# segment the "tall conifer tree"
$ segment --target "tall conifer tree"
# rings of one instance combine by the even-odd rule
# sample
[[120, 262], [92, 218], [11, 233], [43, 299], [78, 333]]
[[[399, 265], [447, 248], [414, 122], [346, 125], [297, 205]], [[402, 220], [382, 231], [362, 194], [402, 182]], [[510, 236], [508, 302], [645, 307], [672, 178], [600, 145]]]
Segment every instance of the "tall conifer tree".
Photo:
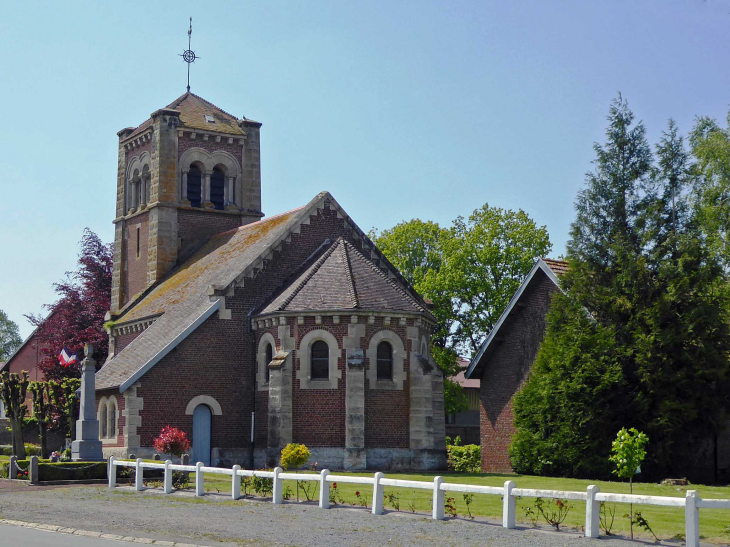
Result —
[[730, 349], [724, 272], [700, 233], [688, 199], [694, 169], [673, 121], [657, 147], [655, 165], [642, 123], [638, 123], [620, 96], [611, 106], [606, 144], [596, 146], [595, 172], [588, 174], [586, 188], [579, 193], [568, 251], [570, 270], [561, 281], [564, 292], [554, 298], [545, 339], [527, 384], [515, 401], [517, 433], [512, 448], [513, 464], [518, 471], [577, 476], [607, 476], [606, 460], [612, 438], [621, 427], [636, 427], [650, 435], [646, 473], [657, 476], [686, 471], [699, 444], [708, 449], [723, 420], [729, 401], [728, 357]]

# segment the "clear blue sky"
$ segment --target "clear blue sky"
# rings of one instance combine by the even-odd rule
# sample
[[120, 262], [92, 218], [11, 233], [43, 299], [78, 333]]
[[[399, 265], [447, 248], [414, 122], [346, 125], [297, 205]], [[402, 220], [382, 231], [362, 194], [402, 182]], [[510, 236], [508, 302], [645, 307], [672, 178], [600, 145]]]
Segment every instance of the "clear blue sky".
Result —
[[108, 242], [113, 238], [118, 129], [139, 124], [185, 91], [185, 65], [179, 55], [187, 44], [188, 16], [193, 15], [193, 48], [201, 59], [192, 67], [192, 90], [231, 113], [262, 121], [263, 211], [270, 215], [307, 203], [319, 190], [329, 190], [363, 229], [388, 227], [414, 217], [446, 223], [484, 204], [523, 210], [549, 230], [556, 256], [564, 252], [575, 196], [592, 164], [594, 141], [602, 140], [609, 103], [621, 91], [655, 142], [671, 116], [685, 133], [699, 114], [725, 119], [730, 101], [730, 2], [717, 0], [493, 1], [400, 1], [360, 2], [322, 1], [131, 2], [4, 2], [0, 11], [0, 48], [2, 59], [0, 154], [0, 308], [19, 324], [23, 337], [32, 331], [22, 314], [42, 312], [42, 304], [54, 301], [52, 284], [75, 266], [79, 238], [87, 225]]

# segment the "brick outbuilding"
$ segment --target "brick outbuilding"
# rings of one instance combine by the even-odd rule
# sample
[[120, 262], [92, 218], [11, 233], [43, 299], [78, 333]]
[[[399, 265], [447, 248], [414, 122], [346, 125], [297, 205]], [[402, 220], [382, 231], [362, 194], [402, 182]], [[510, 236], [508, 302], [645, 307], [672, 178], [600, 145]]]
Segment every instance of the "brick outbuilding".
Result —
[[98, 414], [105, 455], [148, 457], [154, 452], [151, 442], [165, 424], [180, 427], [192, 438], [194, 459], [217, 465], [273, 466], [282, 447], [289, 442], [304, 442], [312, 451], [312, 462], [335, 469], [435, 469], [445, 467], [443, 376], [428, 352], [435, 319], [423, 301], [328, 192], [322, 192], [301, 208], [266, 218], [260, 210], [260, 123], [237, 118], [188, 92], [139, 126], [120, 131], [112, 304], [109, 315], [110, 357], [96, 376]]
[[538, 259], [502, 314], [494, 328], [483, 343], [467, 369], [466, 378], [480, 378], [480, 425], [482, 472], [511, 473], [512, 469], [509, 456], [509, 448], [516, 430], [514, 425], [513, 398], [525, 383], [545, 333], [547, 315], [553, 293], [559, 290], [559, 276], [567, 270], [567, 262], [549, 259]]

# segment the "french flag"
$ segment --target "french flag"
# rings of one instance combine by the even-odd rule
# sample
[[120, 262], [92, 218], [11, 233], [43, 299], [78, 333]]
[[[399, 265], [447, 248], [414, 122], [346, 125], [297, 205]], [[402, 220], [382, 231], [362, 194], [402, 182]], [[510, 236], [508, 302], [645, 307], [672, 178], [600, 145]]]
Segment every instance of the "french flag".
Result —
[[62, 366], [67, 367], [76, 363], [77, 363], [77, 356], [74, 352], [73, 355], [68, 348], [64, 346], [59, 355], [58, 358]]

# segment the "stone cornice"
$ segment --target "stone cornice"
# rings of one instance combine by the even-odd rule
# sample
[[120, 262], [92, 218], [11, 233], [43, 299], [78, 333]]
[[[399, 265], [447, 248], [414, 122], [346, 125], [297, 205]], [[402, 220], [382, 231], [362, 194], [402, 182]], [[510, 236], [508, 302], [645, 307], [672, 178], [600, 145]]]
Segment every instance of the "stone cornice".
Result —
[[122, 142], [126, 152], [139, 147], [145, 144], [151, 140], [153, 131], [153, 127], [150, 127], [144, 131], [140, 134], [131, 139]]
[[375, 325], [375, 318], [383, 318], [383, 326], [406, 326], [407, 318], [415, 319], [415, 326], [431, 327], [435, 325], [425, 313], [342, 309], [344, 310], [327, 310], [302, 312], [282, 311], [254, 316], [251, 320], [251, 330], [257, 330], [279, 325], [285, 325], [289, 322], [297, 321], [300, 325], [304, 323], [304, 317], [314, 317], [317, 324], [322, 324], [322, 318], [331, 317], [334, 324], [346, 323], [355, 324], [359, 322], [363, 324]]
[[212, 130], [203, 130], [194, 128], [178, 127], [178, 137], [182, 137], [185, 133], [189, 134], [191, 140], [195, 140], [217, 142], [226, 142], [230, 144], [236, 143], [244, 147], [247, 135], [232, 135], [229, 133], [219, 132]]
[[115, 324], [111, 329], [113, 336], [117, 336], [137, 332], [142, 332], [154, 322], [161, 315], [155, 315], [124, 323]]

